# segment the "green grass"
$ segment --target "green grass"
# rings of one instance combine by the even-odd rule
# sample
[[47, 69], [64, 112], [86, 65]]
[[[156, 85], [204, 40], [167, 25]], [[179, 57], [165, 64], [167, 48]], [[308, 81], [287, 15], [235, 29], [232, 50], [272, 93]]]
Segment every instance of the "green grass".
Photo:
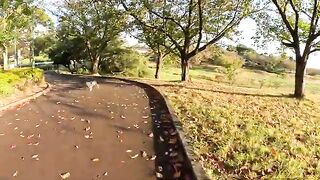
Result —
[[[280, 75], [263, 71], [246, 69], [242, 69], [237, 70], [234, 83], [231, 85], [234, 87], [242, 87], [247, 88], [254, 89], [262, 93], [266, 92], [276, 94], [292, 94], [294, 89], [294, 74], [288, 74]], [[227, 74], [223, 73], [226, 71], [223, 67], [208, 65], [204, 65], [202, 66], [193, 66], [190, 70], [190, 75], [191, 81], [196, 82], [213, 84], [217, 83], [223, 85], [230, 85], [231, 83], [227, 78]], [[320, 80], [315, 77], [306, 76], [306, 93], [307, 97], [319, 97], [314, 99], [319, 99], [320, 103]], [[167, 66], [162, 69], [161, 74], [161, 80], [168, 81], [180, 81], [180, 73], [181, 71], [179, 67], [173, 67]], [[155, 72], [154, 66], [152, 66], [152, 71]]]
[[29, 86], [35, 84], [39, 84], [43, 82], [43, 71], [39, 69], [25, 68], [20, 68], [18, 69], [14, 69], [6, 71], [0, 71], [0, 96], [3, 97], [9, 96], [13, 94], [16, 90], [23, 90]]
[[[180, 68], [168, 67], [162, 71], [162, 80], [141, 80], [153, 85], [166, 95], [173, 106], [182, 124], [183, 128], [196, 156], [211, 179], [284, 179], [288, 178], [305, 179], [320, 179], [320, 105], [318, 101], [320, 96], [320, 85], [317, 79], [307, 77], [306, 91], [309, 99], [299, 100], [287, 96], [293, 91], [294, 83], [294, 78], [292, 74], [281, 76], [275, 74], [245, 69], [240, 69], [236, 79], [236, 83], [232, 84], [226, 80], [216, 80], [214, 75], [223, 75], [217, 67], [197, 67], [191, 68], [190, 74], [192, 81], [187, 83], [173, 82], [179, 79]], [[260, 89], [259, 81], [265, 80], [264, 86]]]

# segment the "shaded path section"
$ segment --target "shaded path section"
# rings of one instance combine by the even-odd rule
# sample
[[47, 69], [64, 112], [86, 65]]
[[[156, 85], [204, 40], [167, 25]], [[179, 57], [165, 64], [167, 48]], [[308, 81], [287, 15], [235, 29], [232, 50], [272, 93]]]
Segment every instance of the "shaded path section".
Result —
[[100, 87], [90, 92], [84, 83], [93, 78], [71, 76], [48, 73], [46, 77], [48, 82], [54, 85], [52, 91], [30, 103], [16, 109], [0, 114], [0, 180], [10, 179], [14, 176], [18, 179], [61, 179], [61, 174], [66, 176], [70, 175], [69, 179], [86, 180], [91, 179], [144, 180], [153, 179], [157, 176], [162, 179], [192, 179], [184, 165], [185, 158], [177, 142], [176, 133], [173, 126], [169, 126], [170, 121], [167, 110], [160, 102], [159, 96], [153, 95], [151, 91], [134, 84], [114, 79], [107, 79], [97, 78]]

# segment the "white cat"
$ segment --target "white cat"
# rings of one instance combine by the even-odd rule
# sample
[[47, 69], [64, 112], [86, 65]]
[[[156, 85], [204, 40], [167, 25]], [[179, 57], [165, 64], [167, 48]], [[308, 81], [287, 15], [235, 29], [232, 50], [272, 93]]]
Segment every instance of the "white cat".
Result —
[[90, 82], [86, 82], [86, 84], [88, 87], [90, 91], [92, 91], [94, 86], [97, 86], [95, 87], [99, 88], [99, 83], [98, 85], [97, 81], [88, 81]]

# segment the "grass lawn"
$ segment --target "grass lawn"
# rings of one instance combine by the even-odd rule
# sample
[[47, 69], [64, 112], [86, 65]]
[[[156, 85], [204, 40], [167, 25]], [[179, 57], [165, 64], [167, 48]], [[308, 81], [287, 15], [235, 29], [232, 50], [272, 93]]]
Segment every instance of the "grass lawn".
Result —
[[[320, 179], [320, 106], [316, 100], [320, 98], [320, 85], [319, 80], [312, 78], [307, 78], [307, 95], [310, 99], [300, 100], [290, 98], [286, 95], [292, 93], [294, 80], [293, 75], [279, 76], [265, 72], [243, 69], [238, 73], [236, 82], [232, 85], [226, 81], [219, 82], [213, 77], [219, 73], [212, 67], [193, 67], [190, 73], [192, 82], [187, 83], [171, 82], [179, 79], [180, 68], [170, 68], [162, 70], [162, 81], [151, 80], [144, 80], [157, 88], [168, 97], [183, 125], [184, 130], [198, 159], [202, 163], [210, 179], [225, 178], [245, 178], [249, 179], [264, 178], [277, 178]], [[263, 78], [266, 82], [261, 89], [259, 83]]]

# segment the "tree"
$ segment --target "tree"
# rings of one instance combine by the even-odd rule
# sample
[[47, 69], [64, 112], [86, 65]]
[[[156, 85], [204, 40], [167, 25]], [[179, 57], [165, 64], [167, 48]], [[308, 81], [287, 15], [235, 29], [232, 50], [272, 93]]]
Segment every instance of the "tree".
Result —
[[7, 69], [8, 62], [8, 58], [7, 47], [11, 42], [13, 40], [18, 38], [19, 34], [32, 24], [34, 28], [38, 23], [45, 24], [50, 21], [51, 23], [49, 16], [45, 14], [44, 10], [35, 5], [32, 0], [27, 2], [19, 0], [15, 0], [11, 1], [7, 0], [3, 0], [0, 4], [0, 20], [1, 24], [0, 33], [0, 44], [4, 50], [4, 68]]
[[155, 31], [155, 30], [148, 27], [140, 26], [135, 26], [136, 28], [135, 30], [141, 29], [137, 37], [136, 35], [136, 38], [145, 43], [152, 51], [156, 56], [156, 67], [155, 78], [158, 79], [160, 78], [160, 73], [161, 67], [163, 63], [163, 59], [169, 54], [170, 54], [170, 50], [169, 50], [162, 44], [167, 44], [164, 34], [160, 34]]
[[58, 65], [60, 64], [66, 67], [72, 73], [78, 70], [77, 69], [76, 63], [80, 64], [83, 62], [81, 62], [85, 57], [85, 52], [86, 48], [84, 44], [84, 39], [76, 37], [61, 37], [58, 39], [60, 40], [55, 42], [53, 47], [49, 50], [49, 57], [52, 61], [53, 59], [54, 64]]
[[[249, 15], [252, 9], [251, 0], [213, 0], [209, 1], [203, 0], [193, 0], [161, 1], [151, 2], [146, 0], [142, 1], [121, 0], [121, 3], [126, 11], [130, 14], [136, 22], [143, 26], [154, 30], [156, 34], [162, 34], [170, 41], [173, 46], [163, 43], [162, 44], [166, 49], [170, 49], [172, 53], [177, 53], [181, 61], [181, 80], [184, 81], [188, 80], [189, 64], [189, 60], [197, 54], [205, 49], [209, 46], [230, 35], [235, 29], [242, 19]], [[165, 25], [157, 23], [158, 19], [165, 21]], [[151, 17], [158, 17], [156, 18], [149, 18]]]
[[[166, 56], [170, 54], [170, 49], [166, 48], [167, 47], [172, 47], [173, 45], [166, 37], [164, 33], [159, 32], [155, 29], [148, 27], [136, 20], [131, 23], [131, 28], [128, 30], [136, 34], [138, 34], [134, 37], [139, 40], [141, 42], [146, 44], [152, 51], [155, 56], [156, 54], [156, 65], [155, 78], [158, 79], [160, 78], [160, 72], [163, 61]], [[153, 23], [153, 25], [158, 25], [165, 26], [166, 24], [166, 20], [158, 17], [159, 16], [148, 16], [148, 21]], [[162, 17], [164, 14], [164, 9], [162, 9], [162, 13], [161, 11]], [[164, 0], [164, 5], [166, 2], [166, 0]]]
[[48, 33], [39, 36], [34, 39], [34, 52], [36, 56], [38, 56], [43, 53], [47, 55], [51, 47], [55, 42], [55, 34], [53, 33]]
[[9, 42], [14, 39], [15, 33], [14, 35], [14, 30], [16, 26], [22, 25], [21, 21], [16, 21], [19, 16], [23, 15], [23, 13], [27, 13], [27, 8], [23, 2], [19, 1], [15, 1], [3, 0], [0, 4], [0, 23], [1, 21], [0, 30], [0, 44], [4, 51], [3, 55], [4, 67], [5, 70], [8, 69], [8, 52], [7, 47]]
[[91, 73], [96, 74], [98, 73], [99, 65], [101, 59], [101, 55], [108, 45], [109, 42], [115, 38], [118, 37], [123, 28], [125, 24], [125, 17], [121, 10], [119, 9], [113, 1], [106, 1], [84, 0], [66, 0], [64, 4], [61, 8], [60, 21], [60, 28], [65, 32], [66, 32], [65, 36], [71, 36], [81, 38], [83, 39], [86, 48], [86, 52], [92, 64]]
[[320, 14], [320, 5], [318, 0], [302, 1], [304, 0], [272, 0], [272, 7], [265, 11], [258, 14], [259, 18], [257, 18], [260, 31], [266, 40], [270, 40], [278, 39], [284, 46], [293, 50], [295, 54], [296, 69], [295, 74], [295, 85], [294, 96], [297, 98], [302, 98], [305, 94], [305, 84], [304, 77], [306, 73], [306, 65], [310, 54], [320, 50], [320, 42], [319, 38], [320, 34], [319, 20]]

